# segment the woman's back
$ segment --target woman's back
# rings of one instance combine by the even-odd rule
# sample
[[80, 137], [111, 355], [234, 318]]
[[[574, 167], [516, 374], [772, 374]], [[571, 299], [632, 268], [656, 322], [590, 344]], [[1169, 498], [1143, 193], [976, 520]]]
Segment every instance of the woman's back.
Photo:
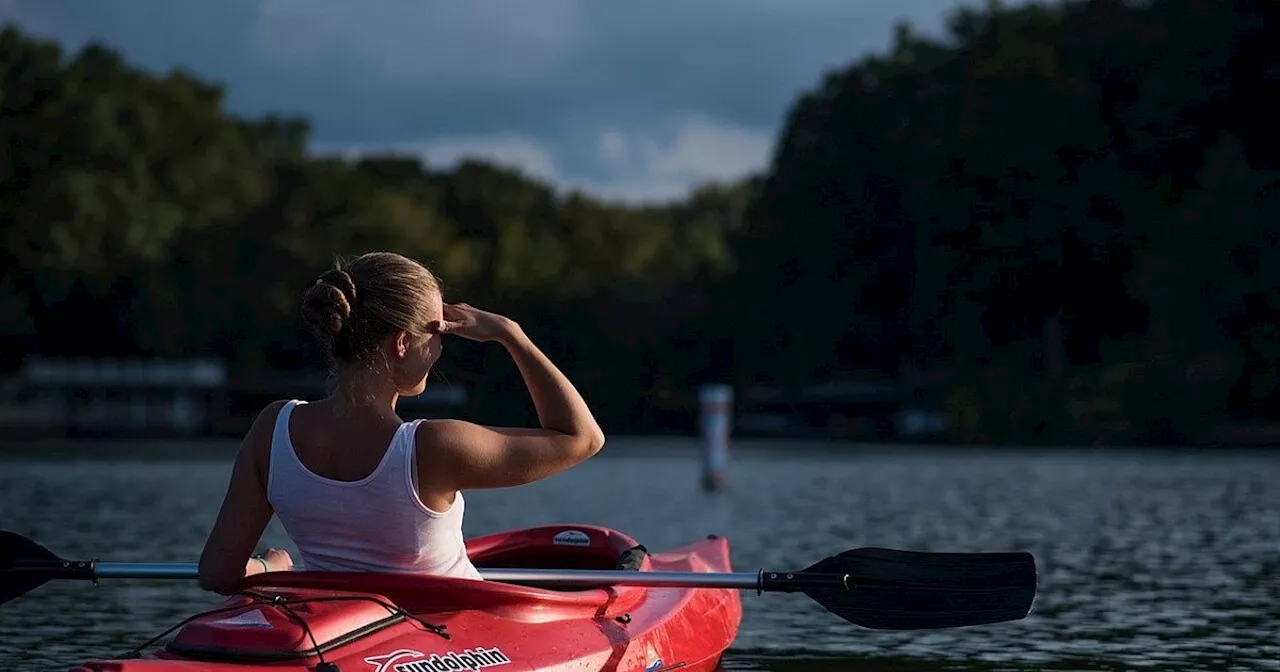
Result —
[[420, 420], [393, 425], [389, 423], [357, 425], [337, 419], [317, 408], [294, 415], [306, 402], [287, 401], [279, 411], [272, 436], [267, 479], [267, 498], [299, 552], [304, 569], [324, 571], [362, 571], [427, 573], [477, 579], [481, 577], [467, 557], [461, 526], [466, 503], [459, 491], [451, 505], [436, 512], [422, 502], [417, 488], [415, 437]]
[[[420, 263], [394, 253], [371, 252], [322, 274], [303, 296], [302, 315], [334, 367], [337, 387], [327, 399], [313, 403], [274, 402], [260, 412], [244, 438], [220, 509], [199, 561], [200, 586], [223, 593], [234, 591], [242, 579], [260, 572], [290, 570], [294, 561], [281, 549], [268, 549], [263, 556], [251, 555], [271, 517], [276, 514], [299, 549], [306, 569], [428, 573], [481, 578], [467, 557], [462, 531], [463, 490], [510, 487], [543, 479], [590, 458], [603, 447], [604, 435], [578, 391], [513, 320], [463, 304], [444, 304], [438, 279]], [[498, 343], [508, 352], [527, 386], [540, 423], [538, 428], [492, 427], [460, 420], [403, 423], [394, 411], [400, 397], [420, 395], [441, 353], [445, 334], [472, 341]]]

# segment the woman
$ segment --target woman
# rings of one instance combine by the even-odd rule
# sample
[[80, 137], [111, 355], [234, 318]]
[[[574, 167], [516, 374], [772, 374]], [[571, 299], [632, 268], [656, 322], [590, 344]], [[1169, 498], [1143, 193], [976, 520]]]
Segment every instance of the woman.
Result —
[[[250, 557], [273, 513], [278, 516], [308, 570], [418, 572], [481, 579], [466, 553], [462, 531], [463, 489], [507, 487], [532, 482], [562, 471], [593, 456], [603, 447], [604, 435], [576, 388], [510, 319], [463, 304], [444, 304], [437, 278], [422, 265], [398, 254], [367, 253], [338, 269], [325, 272], [305, 294], [301, 314], [337, 366], [336, 392], [319, 402], [278, 401], [266, 406], [249, 429], [234, 465], [226, 495], [199, 562], [200, 586], [226, 595], [235, 590], [244, 576], [293, 568], [289, 554], [276, 549]], [[458, 420], [404, 421], [394, 411], [399, 396], [421, 394], [446, 334], [503, 346], [511, 354], [533, 399], [541, 429], [494, 428]]]

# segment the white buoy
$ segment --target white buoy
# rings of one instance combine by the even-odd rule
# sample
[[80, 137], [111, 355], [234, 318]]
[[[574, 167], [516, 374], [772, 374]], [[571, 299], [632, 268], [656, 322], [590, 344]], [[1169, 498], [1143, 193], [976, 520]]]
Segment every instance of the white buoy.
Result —
[[732, 413], [733, 391], [730, 386], [722, 384], [709, 384], [702, 387], [699, 394], [701, 427], [704, 445], [703, 454], [702, 485], [704, 490], [712, 491], [722, 489], [726, 481], [729, 445], [732, 428]]

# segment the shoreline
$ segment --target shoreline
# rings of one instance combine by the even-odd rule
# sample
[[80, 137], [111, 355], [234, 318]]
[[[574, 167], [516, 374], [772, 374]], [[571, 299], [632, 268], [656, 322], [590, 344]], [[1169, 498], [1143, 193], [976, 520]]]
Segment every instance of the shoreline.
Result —
[[[876, 456], [889, 454], [988, 455], [1004, 453], [1098, 455], [1110, 454], [1157, 453], [1172, 455], [1261, 453], [1277, 452], [1280, 446], [1264, 443], [1135, 444], [1049, 445], [1022, 444], [920, 443], [875, 442], [810, 438], [744, 437], [732, 440], [730, 452], [749, 455], [784, 458], [788, 455]], [[241, 444], [238, 438], [203, 438], [181, 439], [147, 438], [132, 439], [110, 438], [60, 438], [40, 438], [0, 439], [0, 462], [15, 460], [29, 461], [98, 460], [124, 461], [183, 460], [229, 460], [234, 458]], [[594, 459], [627, 458], [651, 456], [685, 456], [699, 460], [703, 449], [702, 439], [694, 436], [634, 435], [617, 434], [610, 436], [603, 451]]]

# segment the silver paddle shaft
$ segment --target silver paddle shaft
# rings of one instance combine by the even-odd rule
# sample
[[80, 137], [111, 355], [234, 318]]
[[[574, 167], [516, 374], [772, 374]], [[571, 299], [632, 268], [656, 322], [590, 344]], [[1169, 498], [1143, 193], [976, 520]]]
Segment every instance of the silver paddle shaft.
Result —
[[[550, 585], [590, 585], [594, 586], [627, 585], [657, 587], [695, 587], [737, 589], [759, 589], [762, 576], [758, 573], [722, 573], [595, 570], [523, 569], [488, 568], [479, 570], [485, 580], [512, 583]], [[94, 572], [98, 578], [139, 579], [193, 579], [197, 577], [197, 565], [188, 563], [147, 563], [97, 562]]]
[[610, 585], [627, 585], [657, 587], [693, 587], [739, 589], [758, 589], [761, 577], [756, 573], [717, 573], [646, 571], [523, 569], [480, 569], [481, 574], [486, 580], [525, 584], [559, 585], [567, 584], [603, 586]]
[[198, 569], [196, 564], [190, 563], [139, 563], [117, 562], [97, 562], [95, 566], [95, 573], [98, 578], [141, 579], [194, 579], [198, 577]]

